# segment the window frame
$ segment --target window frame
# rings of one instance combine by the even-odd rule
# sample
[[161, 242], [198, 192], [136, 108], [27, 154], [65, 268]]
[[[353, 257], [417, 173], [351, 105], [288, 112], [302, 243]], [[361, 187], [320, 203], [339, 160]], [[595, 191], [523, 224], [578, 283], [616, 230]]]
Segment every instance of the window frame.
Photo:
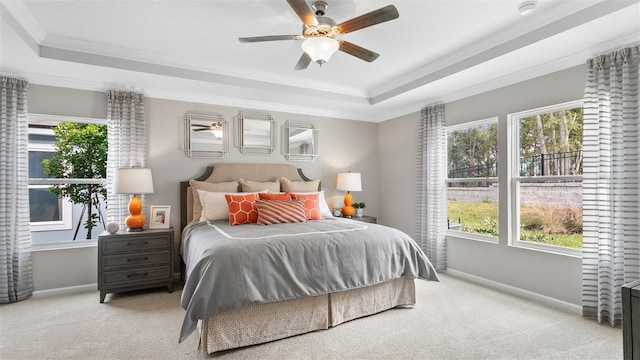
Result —
[[520, 176], [520, 128], [519, 123], [520, 119], [533, 116], [540, 114], [582, 107], [585, 102], [581, 99], [572, 101], [551, 105], [508, 114], [507, 117], [507, 127], [509, 136], [507, 143], [507, 163], [509, 167], [507, 174], [508, 191], [509, 197], [508, 246], [518, 248], [527, 249], [573, 257], [582, 257], [582, 249], [572, 248], [554, 245], [544, 244], [520, 240], [520, 216], [519, 185], [522, 183], [533, 183], [540, 182], [544, 183], [552, 181], [583, 181], [583, 175], [566, 175]]
[[[57, 221], [36, 221], [34, 222], [30, 221], [30, 230], [36, 232], [62, 230], [68, 230], [72, 229], [72, 204], [66, 197], [59, 200], [61, 220]], [[37, 144], [28, 143], [28, 151], [53, 152], [55, 151], [53, 145]], [[40, 134], [49, 135], [49, 131], [53, 136], [53, 131], [41, 129], [29, 129], [28, 134]], [[47, 188], [48, 184], [35, 184], [30, 181], [28, 186], [29, 190], [34, 189]]]
[[[496, 146], [499, 146], [498, 140], [499, 138], [499, 116], [493, 117], [467, 122], [460, 124], [445, 126], [445, 133], [448, 139], [449, 132], [482, 126], [488, 124], [495, 124], [497, 128]], [[447, 143], [447, 147], [444, 172], [447, 176], [445, 180], [445, 199], [448, 199], [448, 185], [452, 183], [483, 182], [493, 182], [498, 184], [498, 189], [499, 191], [499, 176], [493, 177], [463, 178], [449, 178], [448, 165], [449, 161], [448, 152], [448, 141]], [[454, 236], [457, 238], [485, 242], [493, 244], [499, 244], [499, 236], [487, 235], [475, 233], [465, 232], [461, 230], [452, 230], [447, 227], [445, 231], [445, 236]], [[498, 191], [498, 200], [496, 204], [498, 205], [498, 220], [500, 217], [500, 192]], [[497, 152], [495, 156], [499, 156]], [[447, 214], [448, 212], [448, 204], [447, 206]]]
[[[73, 230], [73, 204], [66, 197], [61, 199], [61, 221], [53, 221], [30, 222], [30, 227], [32, 232], [40, 232], [64, 230]], [[27, 117], [29, 125], [39, 122], [48, 123], [56, 123], [67, 122], [108, 125], [107, 119], [83, 117], [29, 113]], [[106, 179], [68, 179], [46, 178], [28, 178], [28, 185], [29, 189], [46, 187], [55, 184], [86, 184], [90, 183], [101, 184], [106, 184]], [[28, 151], [54, 151], [53, 145], [33, 144], [28, 144]], [[75, 243], [71, 239], [67, 240], [52, 242], [42, 242], [38, 241], [34, 243], [39, 245], [44, 244]], [[43, 134], [42, 130], [29, 129], [29, 134], [36, 133]]]

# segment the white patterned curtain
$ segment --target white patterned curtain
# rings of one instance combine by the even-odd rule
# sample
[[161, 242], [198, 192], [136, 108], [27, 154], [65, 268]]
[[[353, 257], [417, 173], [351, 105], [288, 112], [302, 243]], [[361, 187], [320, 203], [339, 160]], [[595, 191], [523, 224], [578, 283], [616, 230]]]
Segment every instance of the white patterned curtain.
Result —
[[640, 143], [639, 84], [640, 46], [634, 46], [588, 60], [588, 73], [584, 103], [584, 138], [583, 143], [584, 157], [583, 194], [583, 315], [614, 326], [621, 324], [622, 313], [621, 285], [640, 278]]
[[446, 209], [445, 185], [446, 175], [446, 138], [444, 108], [443, 103], [422, 109], [418, 137], [416, 173], [416, 201], [415, 222], [416, 226], [415, 237], [425, 253], [437, 270], [446, 270], [446, 241], [445, 237]]
[[0, 93], [0, 234], [0, 303], [7, 303], [23, 300], [31, 296], [33, 291], [32, 276], [31, 243], [28, 182], [28, 154], [27, 81], [1, 76]]
[[[107, 94], [108, 147], [107, 166], [107, 217], [109, 222], [117, 222], [124, 229], [124, 221], [128, 214], [129, 195], [114, 194], [114, 178], [117, 168], [144, 167], [146, 164], [146, 156], [147, 152], [146, 141], [146, 133], [143, 94], [131, 91], [109, 90]], [[144, 195], [141, 195], [141, 199], [144, 204]], [[143, 214], [147, 212], [143, 210]]]

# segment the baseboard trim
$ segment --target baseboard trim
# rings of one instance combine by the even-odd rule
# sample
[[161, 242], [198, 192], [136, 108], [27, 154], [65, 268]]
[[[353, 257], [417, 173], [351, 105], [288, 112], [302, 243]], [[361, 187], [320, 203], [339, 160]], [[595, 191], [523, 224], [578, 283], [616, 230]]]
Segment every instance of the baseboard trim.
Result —
[[535, 302], [541, 303], [550, 307], [572, 314], [582, 316], [582, 307], [578, 305], [523, 289], [488, 279], [449, 268], [445, 272], [450, 275], [456, 277], [512, 295]]
[[[32, 298], [40, 298], [52, 296], [56, 296], [67, 295], [85, 292], [97, 291], [97, 283], [90, 283], [92, 284], [87, 284], [65, 287], [49, 289], [42, 290], [38, 290], [33, 292]], [[181, 280], [181, 273], [176, 271], [173, 275], [174, 280]]]
[[65, 287], [51, 289], [39, 290], [33, 292], [32, 298], [42, 298], [46, 297], [55, 296], [67, 295], [86, 292], [93, 292], [97, 291], [97, 283], [93, 283], [91, 284], [87, 284]]

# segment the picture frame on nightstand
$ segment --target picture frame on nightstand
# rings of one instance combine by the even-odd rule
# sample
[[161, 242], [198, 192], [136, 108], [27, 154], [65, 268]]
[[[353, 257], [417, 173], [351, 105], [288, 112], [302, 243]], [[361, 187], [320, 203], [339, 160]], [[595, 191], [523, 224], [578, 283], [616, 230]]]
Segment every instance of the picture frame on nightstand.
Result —
[[170, 226], [170, 220], [171, 206], [165, 205], [160, 206], [151, 206], [150, 211], [151, 215], [150, 213], [149, 229], [168, 229]]

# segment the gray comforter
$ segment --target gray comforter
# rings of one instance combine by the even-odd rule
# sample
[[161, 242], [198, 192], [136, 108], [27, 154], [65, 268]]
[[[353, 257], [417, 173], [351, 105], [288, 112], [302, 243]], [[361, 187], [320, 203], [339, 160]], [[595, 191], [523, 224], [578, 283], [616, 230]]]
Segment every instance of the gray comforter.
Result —
[[182, 295], [181, 303], [186, 312], [180, 335], [180, 341], [184, 340], [195, 330], [198, 319], [207, 319], [217, 314], [255, 302], [269, 302], [317, 295], [376, 284], [405, 276], [438, 281], [436, 272], [418, 245], [407, 235], [399, 230], [379, 225], [335, 218], [302, 223], [267, 225], [249, 224], [237, 226], [229, 226], [227, 221], [193, 222], [184, 229], [181, 247], [181, 254], [186, 263], [187, 278]]

